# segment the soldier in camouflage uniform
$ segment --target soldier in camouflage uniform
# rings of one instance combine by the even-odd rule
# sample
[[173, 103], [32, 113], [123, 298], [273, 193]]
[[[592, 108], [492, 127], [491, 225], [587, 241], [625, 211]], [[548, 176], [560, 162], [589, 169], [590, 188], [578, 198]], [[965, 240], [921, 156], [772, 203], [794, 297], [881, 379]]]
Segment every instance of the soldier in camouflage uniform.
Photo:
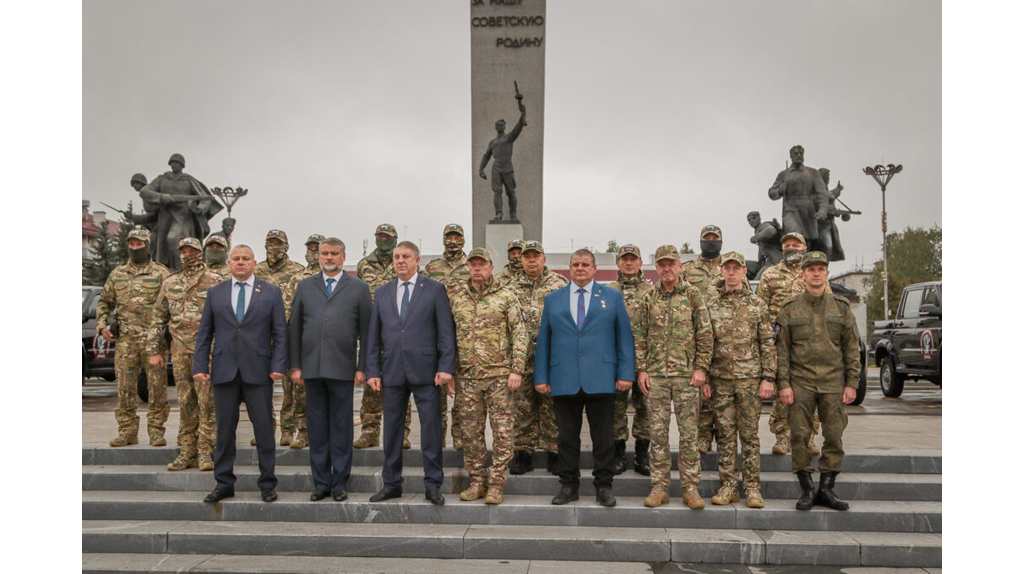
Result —
[[[129, 261], [115, 268], [106, 281], [97, 304], [96, 328], [106, 340], [115, 341], [115, 370], [118, 389], [118, 404], [115, 410], [115, 416], [118, 426], [118, 436], [110, 441], [110, 446], [119, 447], [138, 443], [139, 418], [138, 414], [137, 380], [145, 362], [149, 394], [147, 423], [150, 446], [165, 446], [165, 424], [169, 414], [169, 404], [167, 398], [167, 369], [149, 366], [145, 358], [151, 356], [146, 346], [153, 310], [163, 281], [170, 273], [166, 267], [152, 260], [150, 253], [150, 233], [142, 228], [135, 228], [127, 234]], [[158, 351], [165, 354], [167, 346], [165, 339], [159, 343]], [[116, 325], [111, 325], [111, 313], [117, 311]], [[110, 331], [112, 326], [118, 330], [117, 337]]]
[[[789, 421], [793, 437], [792, 469], [798, 477], [802, 492], [796, 506], [800, 510], [809, 510], [814, 503], [838, 510], [849, 510], [849, 504], [839, 499], [832, 490], [844, 456], [842, 437], [848, 421], [845, 405], [855, 401], [860, 372], [859, 337], [854, 316], [847, 300], [826, 291], [828, 275], [828, 260], [824, 253], [816, 251], [804, 255], [801, 265], [806, 291], [785, 301], [778, 314], [774, 328], [777, 335], [779, 400], [791, 406]], [[821, 475], [817, 494], [814, 493], [812, 457], [807, 446], [815, 408], [820, 416], [824, 443], [818, 465]]]
[[557, 428], [551, 395], [538, 393], [534, 390], [533, 377], [534, 357], [543, 309], [545, 296], [569, 283], [568, 279], [548, 269], [542, 244], [538, 241], [531, 240], [523, 243], [522, 253], [523, 271], [509, 286], [517, 296], [525, 314], [529, 340], [526, 366], [522, 384], [514, 396], [515, 416], [515, 457], [508, 467], [511, 474], [521, 474], [533, 470], [532, 455], [537, 448], [547, 451], [547, 470], [554, 475], [557, 458]]
[[285, 287], [282, 287], [282, 294], [284, 298], [285, 308], [286, 320], [290, 318], [291, 308], [294, 301], [295, 291], [299, 281], [306, 278], [320, 273], [319, 252], [320, 242], [324, 240], [325, 236], [315, 233], [307, 237], [305, 258], [307, 262], [306, 268], [292, 276]]
[[[256, 266], [254, 273], [255, 276], [278, 287], [282, 292], [283, 303], [287, 301], [284, 294], [291, 277], [303, 270], [303, 265], [290, 260], [287, 253], [289, 246], [287, 234], [281, 230], [272, 229], [267, 233], [265, 244], [267, 258]], [[305, 412], [304, 387], [294, 384], [287, 376], [282, 379], [283, 397], [280, 415], [281, 434], [280, 446], [290, 446], [294, 439], [301, 439], [300, 446], [308, 446]], [[296, 393], [296, 386], [303, 395], [300, 406]], [[249, 444], [255, 445], [255, 437]]]
[[518, 282], [518, 276], [522, 274], [522, 247], [523, 241], [520, 239], [513, 239], [509, 241], [507, 248], [508, 262], [500, 273], [494, 276], [502, 286], [507, 286], [514, 282]]
[[228, 251], [230, 248], [230, 242], [223, 236], [219, 234], [211, 234], [205, 241], [204, 261], [207, 269], [222, 276], [226, 279], [231, 277], [231, 272], [227, 262]]
[[[465, 243], [463, 227], [455, 222], [446, 226], [443, 231], [443, 242], [445, 249], [443, 256], [433, 260], [425, 266], [424, 273], [427, 277], [434, 279], [444, 284], [449, 291], [455, 288], [460, 288], [469, 278], [469, 269], [466, 256], [463, 250]], [[456, 393], [451, 410], [451, 425], [453, 445], [456, 450], [461, 450], [463, 446], [461, 427], [461, 418], [458, 412], [459, 408], [458, 392], [459, 386], [458, 373], [455, 373], [455, 385]], [[448, 396], [442, 393], [441, 400], [442, 449], [444, 444], [448, 426]]]
[[[645, 396], [641, 391], [638, 383], [634, 383], [633, 389], [616, 393], [614, 419], [615, 457], [613, 464], [613, 472], [617, 475], [623, 473], [626, 467], [625, 452], [629, 433], [627, 414], [629, 400], [631, 392], [634, 411], [632, 434], [635, 441], [634, 471], [646, 476], [650, 476], [650, 469], [648, 451], [650, 443], [649, 424]], [[643, 296], [655, 288], [642, 277], [642, 254], [636, 245], [626, 244], [619, 248], [616, 258], [618, 272], [616, 281], [609, 283], [608, 287], [621, 291], [634, 333], [639, 322], [640, 302]]]
[[[486, 504], [501, 504], [506, 480], [505, 471], [514, 453], [512, 396], [521, 384], [525, 367], [528, 341], [522, 310], [515, 294], [501, 286], [492, 276], [493, 266], [489, 252], [484, 247], [471, 250], [468, 258], [471, 277], [448, 288], [456, 330], [458, 355], [456, 380], [459, 387], [456, 397], [459, 403], [464, 432], [465, 463], [470, 479], [470, 487], [460, 494], [461, 500], [472, 501], [483, 497]], [[493, 442], [493, 460], [489, 472], [486, 466], [485, 422], [490, 417]]]
[[[783, 253], [783, 259], [780, 263], [770, 266], [762, 273], [756, 293], [768, 306], [769, 319], [773, 324], [784, 301], [805, 291], [805, 286], [800, 269], [800, 263], [806, 251], [806, 241], [801, 233], [791, 232], [781, 238]], [[776, 442], [772, 449], [773, 454], [788, 454], [791, 449], [791, 434], [789, 424], [789, 406], [778, 400], [776, 395], [769, 419], [769, 427], [772, 433], [776, 435]], [[818, 417], [815, 413], [812, 431], [808, 444], [812, 454], [820, 454], [820, 449], [814, 444], [814, 436], [818, 434], [819, 428]], [[831, 288], [826, 285], [826, 290], [831, 294]]]
[[712, 500], [713, 504], [724, 505], [739, 501], [736, 444], [738, 431], [741, 446], [743, 477], [748, 508], [763, 508], [764, 504], [760, 489], [760, 447], [758, 427], [762, 399], [770, 398], [774, 392], [776, 357], [774, 336], [765, 303], [753, 294], [742, 280], [746, 273], [745, 258], [735, 251], [723, 255], [722, 276], [716, 283], [716, 293], [706, 303], [713, 329], [715, 346], [710, 371], [712, 394], [711, 402], [715, 411], [717, 428], [718, 460], [721, 487]]
[[[393, 251], [397, 243], [397, 232], [394, 226], [384, 222], [375, 229], [376, 249], [358, 262], [356, 276], [368, 284], [372, 300], [376, 289], [397, 277], [392, 260]], [[374, 391], [368, 384], [364, 384], [360, 408], [361, 434], [353, 443], [354, 448], [365, 448], [379, 446], [383, 411], [382, 391]], [[409, 438], [411, 423], [411, 403], [407, 409], [403, 443], [404, 450], [412, 447]]]
[[178, 443], [182, 446], [178, 457], [167, 465], [168, 470], [176, 471], [198, 466], [202, 470], [214, 470], [212, 455], [216, 439], [216, 428], [213, 393], [210, 382], [195, 382], [191, 374], [197, 333], [208, 289], [227, 279], [207, 269], [202, 260], [202, 245], [199, 239], [190, 237], [180, 240], [178, 247], [182, 270], [167, 277], [164, 281], [156, 301], [152, 315], [148, 339], [149, 365], [159, 368], [165, 367], [162, 349], [165, 329], [171, 334], [171, 355], [180, 413]]
[[661, 281], [641, 299], [640, 323], [635, 329], [636, 361], [641, 390], [647, 393], [647, 403], [651, 438], [651, 493], [644, 499], [645, 506], [656, 507], [669, 502], [671, 456], [669, 442], [669, 427], [674, 404], [680, 441], [678, 463], [685, 505], [692, 509], [704, 508], [704, 502], [698, 492], [700, 481], [700, 453], [697, 447], [698, 414], [702, 398], [709, 399], [711, 391], [706, 376], [712, 360], [714, 336], [702, 291], [682, 280], [680, 256], [675, 246], [665, 245], [656, 249], [655, 260]]

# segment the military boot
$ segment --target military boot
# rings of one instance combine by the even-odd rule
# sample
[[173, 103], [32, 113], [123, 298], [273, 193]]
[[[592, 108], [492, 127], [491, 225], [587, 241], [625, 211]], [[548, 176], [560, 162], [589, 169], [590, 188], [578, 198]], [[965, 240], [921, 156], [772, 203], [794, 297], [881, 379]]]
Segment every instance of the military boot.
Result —
[[210, 454], [202, 453], [198, 456], [199, 471], [210, 471], [214, 470], [214, 465], [212, 457]]
[[499, 487], [492, 486], [487, 489], [486, 496], [484, 500], [485, 504], [490, 504], [497, 505], [503, 503], [503, 489]]
[[685, 490], [683, 494], [684, 503], [691, 509], [701, 509], [705, 508], [705, 502], [700, 496], [697, 489], [693, 487], [690, 487]]
[[138, 444], [137, 436], [120, 435], [108, 443], [112, 447], [121, 447], [131, 445]]
[[821, 455], [821, 449], [815, 444], [814, 437], [813, 433], [809, 439], [808, 444], [809, 454], [814, 455]]
[[815, 497], [815, 493], [812, 474], [808, 471], [798, 471], [797, 475], [802, 492], [796, 504], [797, 510], [810, 510], [814, 503]]
[[176, 459], [167, 465], [167, 469], [170, 471], [177, 471], [184, 470], [188, 468], [193, 468], [198, 466], [198, 462], [196, 457], [193, 453], [192, 455], [183, 452], [178, 455]]
[[739, 495], [737, 487], [734, 485], [722, 485], [715, 496], [713, 496], [711, 500], [714, 505], [725, 505], [739, 501]]
[[650, 441], [646, 439], [637, 439], [635, 443], [635, 447], [634, 470], [638, 473], [645, 476], [650, 476], [649, 449]]
[[283, 431], [281, 437], [279, 444], [281, 446], [290, 446], [293, 439], [293, 433], [287, 431]]
[[658, 507], [664, 504], [668, 504], [670, 499], [667, 490], [659, 487], [653, 487], [650, 493], [644, 500], [644, 505], [647, 507]]
[[764, 501], [760, 491], [759, 486], [747, 483], [745, 490], [747, 505], [750, 508], [764, 508]]
[[790, 453], [790, 436], [788, 432], [781, 432], [776, 435], [776, 442], [772, 449], [772, 454], [781, 455]]
[[462, 437], [453, 437], [453, 448], [456, 450], [463, 450], [463, 442], [461, 438]]
[[157, 447], [167, 446], [167, 441], [163, 435], [154, 434], [150, 434], [149, 439], [150, 446]]
[[353, 447], [359, 449], [374, 447], [376, 447], [380, 445], [379, 437], [375, 437], [363, 432], [358, 439], [353, 442]]
[[533, 470], [534, 468], [532, 462], [532, 454], [525, 451], [517, 450], [512, 460], [508, 466], [509, 473], [515, 475], [520, 475]]
[[613, 475], [618, 475], [624, 472], [626, 468], [626, 440], [615, 440], [615, 452], [612, 464], [612, 469]]
[[411, 449], [411, 443], [409, 439], [405, 438], [404, 440], [403, 438], [403, 443], [402, 448], [405, 450]]
[[711, 447], [711, 437], [698, 437], [697, 445], [700, 453], [706, 453], [710, 451]]
[[308, 437], [307, 433], [303, 432], [298, 432], [295, 436], [291, 441], [289, 446], [293, 449], [300, 449], [305, 448], [309, 446]]
[[487, 491], [485, 484], [481, 483], [471, 483], [471, 485], [459, 495], [460, 499], [464, 501], [474, 501], [479, 499], [484, 496]]
[[838, 498], [832, 490], [835, 484], [836, 472], [830, 472], [826, 473], [821, 473], [818, 492], [814, 500], [813, 504], [827, 507], [837, 510], [844, 511], [850, 508], [849, 504]]

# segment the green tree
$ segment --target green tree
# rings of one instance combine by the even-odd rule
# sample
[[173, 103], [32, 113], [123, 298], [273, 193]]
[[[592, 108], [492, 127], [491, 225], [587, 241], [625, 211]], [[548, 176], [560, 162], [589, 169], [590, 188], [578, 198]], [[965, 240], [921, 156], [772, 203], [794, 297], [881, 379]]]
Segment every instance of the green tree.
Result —
[[134, 228], [135, 224], [131, 221], [130, 216], [133, 213], [132, 202], [128, 201], [126, 212], [123, 212], [120, 220], [120, 229], [116, 239], [116, 244], [115, 255], [119, 265], [128, 260], [128, 254], [127, 241], [128, 233]]
[[684, 242], [680, 250], [681, 254], [694, 254], [695, 252], [690, 245], [689, 242]]
[[608, 241], [607, 250], [604, 252], [609, 253], [617, 253], [619, 247], [615, 239], [613, 239]]
[[[895, 315], [903, 289], [911, 284], [942, 279], [942, 228], [936, 225], [929, 229], [908, 227], [902, 232], [887, 235], [889, 283], [889, 299], [890, 317]], [[873, 321], [882, 320], [884, 316], [883, 293], [884, 289], [883, 264], [881, 258], [874, 265], [871, 277], [866, 281], [869, 291], [867, 297], [867, 316], [869, 324]]]
[[83, 264], [83, 284], [102, 286], [113, 269], [125, 260], [118, 257], [117, 248], [118, 238], [108, 231], [108, 221], [104, 221], [100, 226], [100, 232], [93, 250], [93, 257]]

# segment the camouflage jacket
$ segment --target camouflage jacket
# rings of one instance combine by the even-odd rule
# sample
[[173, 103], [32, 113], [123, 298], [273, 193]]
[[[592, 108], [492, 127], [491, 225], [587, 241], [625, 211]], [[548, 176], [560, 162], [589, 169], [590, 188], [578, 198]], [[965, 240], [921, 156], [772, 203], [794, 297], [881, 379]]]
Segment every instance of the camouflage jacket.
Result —
[[849, 302], [844, 298], [828, 293], [815, 297], [806, 292], [788, 299], [782, 305], [774, 327], [777, 334], [776, 344], [778, 353], [778, 388], [785, 389], [796, 385], [823, 393], [842, 392], [844, 386], [857, 388], [859, 382], [860, 364], [857, 327]]
[[461, 252], [454, 260], [449, 260], [443, 256], [428, 263], [424, 269], [424, 274], [428, 277], [436, 280], [444, 284], [450, 292], [453, 288], [457, 289], [470, 278], [470, 273], [465, 253]]
[[468, 280], [448, 289], [456, 330], [458, 362], [457, 366], [459, 378], [479, 379], [500, 376], [507, 376], [510, 372], [525, 373], [528, 341], [523, 311], [515, 294], [493, 279], [478, 292]]
[[383, 262], [379, 258], [376, 249], [358, 263], [356, 271], [356, 276], [367, 283], [370, 291], [372, 300], [376, 289], [397, 277], [392, 261], [389, 259]]
[[744, 285], [732, 292], [726, 292], [723, 278], [716, 282], [715, 294], [706, 302], [714, 333], [714, 349], [710, 373], [713, 378], [730, 380], [741, 379], [758, 379], [776, 376], [776, 357], [775, 340], [765, 303], [757, 297]]
[[254, 273], [256, 277], [273, 284], [282, 290], [282, 296], [287, 287], [288, 283], [292, 276], [302, 271], [304, 267], [298, 263], [286, 258], [274, 268], [265, 260], [257, 264]]
[[113, 270], [105, 283], [97, 303], [96, 331], [109, 327], [109, 316], [116, 308], [118, 320], [119, 337], [134, 337], [143, 342], [151, 326], [151, 317], [161, 286], [170, 272], [163, 264], [152, 261], [142, 265], [128, 263], [120, 265]]
[[714, 342], [714, 336], [710, 320], [701, 290], [681, 280], [670, 292], [665, 292], [660, 281], [641, 300], [639, 325], [634, 327], [637, 371], [645, 371], [654, 376], [676, 376], [689, 377], [696, 368], [707, 373], [711, 364]]
[[229, 265], [226, 263], [215, 265], [205, 264], [208, 270], [218, 274], [222, 276], [225, 280], [231, 277], [232, 275]]
[[545, 266], [540, 276], [536, 280], [532, 279], [524, 272], [518, 275], [515, 280], [508, 286], [517, 296], [525, 316], [527, 330], [529, 337], [529, 344], [527, 353], [526, 374], [533, 373], [533, 367], [536, 343], [539, 332], [544, 303], [544, 297], [554, 291], [567, 285], [569, 281], [565, 277], [550, 270]]
[[[791, 297], [803, 293], [806, 289], [799, 265], [789, 266], [784, 261], [767, 267], [762, 273], [756, 293], [767, 305], [769, 313], [769, 321], [774, 323], [783, 302]], [[831, 289], [826, 283], [826, 292], [831, 293]]]
[[503, 286], [508, 286], [522, 280], [523, 271], [521, 267], [515, 270], [510, 267], [510, 264], [506, 264], [502, 270], [502, 271], [495, 275], [496, 280]]
[[720, 255], [713, 259], [706, 259], [702, 256], [698, 255], [696, 259], [684, 263], [681, 274], [681, 279], [693, 286], [699, 288], [706, 299], [713, 295], [715, 281], [722, 276], [720, 268], [722, 256]]
[[294, 301], [295, 292], [299, 281], [317, 274], [321, 272], [319, 262], [309, 264], [301, 271], [293, 275], [288, 281], [287, 285], [282, 288], [282, 294], [284, 302], [286, 321], [290, 318], [291, 308]]
[[636, 329], [640, 318], [641, 301], [643, 296], [655, 287], [641, 277], [629, 279], [623, 278], [620, 271], [616, 280], [606, 285], [623, 293], [622, 294], [635, 338]]
[[147, 342], [147, 348], [150, 356], [158, 354], [164, 338], [163, 334], [165, 324], [174, 341], [180, 345], [190, 354], [194, 351], [197, 334], [207, 293], [210, 288], [224, 281], [222, 276], [209, 270], [205, 268], [191, 274], [180, 272], [172, 274], [165, 279], [158, 295], [152, 315]]

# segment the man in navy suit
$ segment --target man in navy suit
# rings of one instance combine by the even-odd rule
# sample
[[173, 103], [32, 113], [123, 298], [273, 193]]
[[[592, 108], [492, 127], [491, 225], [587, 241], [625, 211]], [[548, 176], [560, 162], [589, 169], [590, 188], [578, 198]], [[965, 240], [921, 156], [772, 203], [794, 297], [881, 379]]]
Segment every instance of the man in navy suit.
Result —
[[437, 505], [445, 504], [439, 489], [443, 481], [441, 419], [439, 387], [444, 387], [449, 395], [454, 395], [453, 376], [456, 360], [454, 323], [445, 286], [441, 283], [418, 274], [419, 249], [413, 242], [403, 241], [393, 250], [393, 265], [398, 277], [375, 290], [367, 348], [367, 384], [374, 390], [383, 390], [383, 445], [385, 456], [383, 471], [384, 488], [369, 499], [374, 502], [400, 497], [402, 493], [402, 450], [404, 419], [410, 393], [414, 397], [420, 421], [426, 499]]
[[[211, 381], [214, 394], [217, 435], [214, 453], [214, 475], [217, 482], [215, 489], [204, 499], [211, 504], [234, 495], [235, 476], [233, 468], [236, 453], [235, 436], [239, 415], [239, 404], [244, 400], [256, 438], [260, 475], [257, 482], [263, 502], [276, 501], [275, 450], [272, 417], [273, 381], [283, 379], [287, 364], [287, 330], [280, 288], [254, 277], [255, 257], [252, 249], [244, 245], [236, 245], [230, 252], [229, 263], [233, 278], [209, 289], [197, 336], [192, 375], [197, 382]], [[216, 340], [210, 368], [210, 351], [215, 336]]]
[[562, 487], [551, 503], [559, 505], [578, 499], [580, 437], [582, 414], [585, 408], [592, 440], [595, 465], [593, 473], [598, 502], [604, 506], [614, 506], [616, 502], [612, 493], [614, 446], [613, 428], [615, 392], [630, 389], [635, 377], [634, 341], [628, 315], [621, 293], [595, 283], [596, 259], [590, 251], [582, 249], [574, 252], [570, 260], [571, 284], [546, 295], [537, 343], [534, 384], [538, 393], [552, 393], [558, 433], [558, 473]]

